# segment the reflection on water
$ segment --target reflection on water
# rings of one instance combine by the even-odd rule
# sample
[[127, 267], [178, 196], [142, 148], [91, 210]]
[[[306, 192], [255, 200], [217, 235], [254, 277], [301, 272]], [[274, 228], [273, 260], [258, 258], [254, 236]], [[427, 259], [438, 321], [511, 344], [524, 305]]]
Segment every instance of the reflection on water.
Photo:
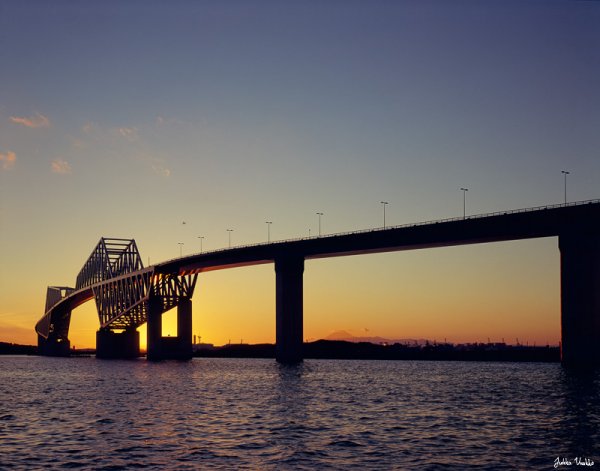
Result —
[[60, 466], [99, 469], [163, 468], [174, 469], [406, 469], [442, 467], [446, 469], [551, 469], [556, 457], [593, 459], [600, 466], [600, 373], [569, 373], [555, 364], [307, 360], [299, 366], [281, 366], [270, 360], [226, 359], [196, 359], [190, 362], [102, 361], [93, 358], [63, 359], [35, 357], [0, 357], [0, 468], [37, 469]]
[[600, 467], [600, 457], [598, 451], [600, 432], [600, 412], [598, 395], [600, 390], [600, 375], [588, 372], [572, 371], [561, 371], [561, 384], [563, 388], [563, 406], [560, 412], [560, 431], [563, 436], [563, 440], [571, 450], [577, 450], [577, 456], [595, 457]]

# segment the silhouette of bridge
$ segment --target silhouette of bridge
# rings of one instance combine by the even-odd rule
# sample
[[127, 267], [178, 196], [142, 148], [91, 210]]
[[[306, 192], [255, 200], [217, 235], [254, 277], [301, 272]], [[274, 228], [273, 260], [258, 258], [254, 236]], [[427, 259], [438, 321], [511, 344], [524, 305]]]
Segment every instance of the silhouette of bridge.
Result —
[[[48, 355], [67, 355], [70, 348], [68, 334], [71, 311], [88, 300], [95, 299], [100, 323], [97, 339], [97, 356], [108, 359], [139, 356], [139, 326], [147, 322], [147, 359], [154, 360], [171, 358], [190, 359], [192, 354], [192, 310], [191, 301], [198, 274], [207, 271], [274, 262], [276, 278], [276, 357], [279, 362], [290, 363], [302, 360], [303, 329], [303, 281], [304, 261], [309, 259], [546, 237], [557, 236], [561, 259], [561, 359], [566, 365], [600, 364], [600, 199], [566, 204], [539, 207], [338, 234], [235, 247], [181, 257], [144, 268], [135, 240], [102, 238], [80, 271], [74, 288], [48, 286], [45, 313], [36, 326], [40, 353]], [[162, 337], [162, 313], [177, 307], [177, 337]]]

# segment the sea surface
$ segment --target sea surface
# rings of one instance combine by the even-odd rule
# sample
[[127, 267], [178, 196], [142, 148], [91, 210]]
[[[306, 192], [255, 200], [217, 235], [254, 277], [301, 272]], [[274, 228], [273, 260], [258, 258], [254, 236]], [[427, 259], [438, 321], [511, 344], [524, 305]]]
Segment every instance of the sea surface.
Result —
[[[45, 469], [261, 469], [375, 469], [554, 469], [557, 458], [572, 462], [557, 469], [600, 469], [600, 373], [569, 373], [557, 364], [400, 361], [306, 360], [300, 366], [281, 366], [271, 359], [195, 359], [189, 362], [163, 362], [99, 360], [91, 358], [60, 358], [9, 356], [0, 358], [0, 469]], [[577, 465], [575, 458], [593, 462], [594, 467]]]

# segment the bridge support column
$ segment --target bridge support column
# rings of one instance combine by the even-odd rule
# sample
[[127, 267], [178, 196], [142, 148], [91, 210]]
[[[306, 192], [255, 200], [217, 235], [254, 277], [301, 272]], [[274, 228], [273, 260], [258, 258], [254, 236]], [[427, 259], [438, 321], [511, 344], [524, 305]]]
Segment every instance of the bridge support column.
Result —
[[44, 356], [60, 356], [62, 357], [70, 355], [70, 341], [67, 339], [61, 339], [53, 337], [52, 333], [47, 339], [38, 334], [38, 354]]
[[177, 319], [178, 359], [184, 360], [188, 360], [192, 358], [192, 302], [190, 298], [181, 298], [177, 307]]
[[162, 320], [163, 304], [161, 298], [151, 297], [148, 302], [147, 325], [147, 360], [162, 360]]
[[162, 337], [162, 321], [163, 305], [160, 298], [150, 298], [148, 309], [147, 338], [147, 359], [155, 361], [167, 359], [188, 360], [192, 359], [192, 302], [190, 298], [180, 298], [177, 305], [177, 328], [178, 332], [176, 337]]
[[100, 329], [96, 335], [96, 357], [106, 359], [128, 359], [140, 357], [139, 338], [139, 332], [133, 328], [119, 333], [106, 329]]
[[561, 325], [562, 329], [561, 360], [564, 366], [579, 366], [600, 365], [600, 235], [576, 234], [572, 233], [559, 236], [559, 245], [561, 256]]
[[281, 363], [296, 363], [302, 361], [303, 357], [303, 282], [304, 260], [302, 256], [296, 257], [283, 257], [275, 260], [276, 282], [276, 360]]

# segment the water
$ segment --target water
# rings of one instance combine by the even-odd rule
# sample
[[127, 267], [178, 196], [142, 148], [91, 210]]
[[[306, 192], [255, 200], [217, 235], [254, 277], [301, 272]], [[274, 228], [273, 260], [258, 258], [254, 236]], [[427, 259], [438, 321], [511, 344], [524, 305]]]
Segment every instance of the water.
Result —
[[281, 367], [272, 360], [246, 359], [195, 359], [190, 362], [105, 361], [88, 358], [13, 357], [0, 357], [0, 469], [80, 468], [85, 469], [464, 469], [552, 469], [557, 456], [573, 462], [575, 457], [589, 458], [600, 468], [600, 374], [569, 374], [556, 364], [308, 360], [298, 367]]

